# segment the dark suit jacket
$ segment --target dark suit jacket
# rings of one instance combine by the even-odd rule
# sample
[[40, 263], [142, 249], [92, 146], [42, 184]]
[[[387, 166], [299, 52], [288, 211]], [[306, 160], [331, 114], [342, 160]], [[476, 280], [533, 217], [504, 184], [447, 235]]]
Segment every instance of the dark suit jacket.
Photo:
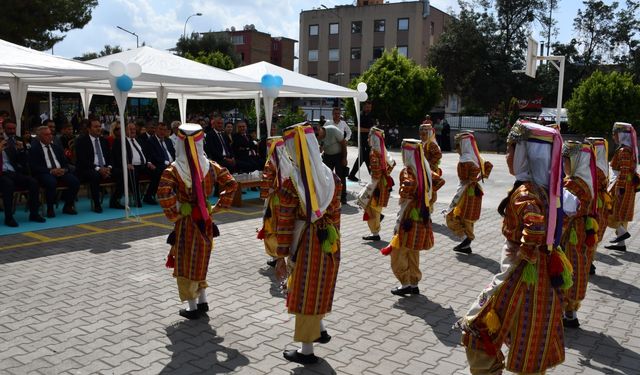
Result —
[[[21, 151], [16, 148], [14, 147], [9, 147], [7, 142], [7, 146], [4, 150], [7, 155], [9, 163], [11, 164], [17, 173], [22, 174], [28, 174], [29, 170], [28, 168], [27, 151], [27, 147], [26, 143]], [[20, 138], [14, 137], [15, 142], [22, 141]], [[6, 139], [8, 143], [8, 137], [4, 139]]]
[[[91, 139], [89, 135], [85, 135], [78, 137], [75, 143], [76, 151], [76, 170], [80, 173], [86, 173], [90, 170], [94, 170], [97, 166], [94, 162], [94, 151]], [[100, 137], [99, 140], [105, 162], [105, 166], [113, 166], [110, 150], [106, 139]]]
[[[48, 174], [50, 170], [47, 165], [44, 153], [45, 151], [42, 147], [40, 141], [36, 139], [31, 144], [31, 148], [29, 152], [29, 163], [33, 177], [42, 174]], [[63, 169], [68, 169], [68, 164], [63, 151], [60, 147], [52, 143], [51, 146], [54, 154]]]
[[[147, 148], [146, 153], [150, 162], [152, 162], [155, 166], [163, 168], [165, 167], [165, 154], [160, 142], [157, 137], [153, 136], [148, 139], [147, 144]], [[172, 143], [170, 139], [166, 138], [162, 140], [165, 145], [173, 160], [175, 160], [175, 150]]]
[[233, 151], [236, 158], [243, 160], [250, 160], [250, 151], [254, 151], [256, 156], [258, 151], [257, 146], [250, 138], [249, 135], [242, 135], [237, 133], [233, 135]]
[[223, 149], [226, 145], [226, 150], [228, 150], [229, 155], [228, 153], [227, 157], [234, 157], [233, 150], [227, 142], [224, 134], [222, 134], [224, 145], [220, 142], [220, 139], [217, 134], [215, 130], [206, 136], [205, 141], [205, 151], [208, 157], [213, 160], [219, 163], [223, 162]]
[[[119, 138], [113, 144], [112, 152], [112, 156], [114, 164], [114, 168], [122, 170], [121, 143]], [[134, 150], [132, 148], [128, 139], [125, 141], [126, 149], [126, 154], [127, 164], [132, 164]], [[143, 155], [145, 159], [145, 163], [143, 165], [150, 161], [146, 151], [144, 147], [138, 142], [140, 148]]]

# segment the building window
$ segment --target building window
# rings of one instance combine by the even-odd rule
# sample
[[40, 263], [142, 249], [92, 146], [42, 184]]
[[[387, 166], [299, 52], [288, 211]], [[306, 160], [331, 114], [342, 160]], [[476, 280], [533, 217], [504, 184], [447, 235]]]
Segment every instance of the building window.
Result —
[[329, 61], [339, 61], [340, 58], [339, 49], [329, 49]]
[[319, 25], [315, 24], [316, 25], [310, 25], [309, 28], [309, 35], [312, 36], [317, 36], [319, 33]]
[[361, 49], [359, 48], [351, 48], [351, 60], [360, 60], [361, 58]]
[[384, 51], [384, 47], [373, 47], [373, 58], [376, 59], [382, 57], [382, 55]]
[[404, 30], [408, 30], [409, 28], [409, 19], [407, 18], [399, 18], [398, 21], [398, 29], [399, 31]]
[[374, 32], [384, 32], [385, 30], [385, 20], [374, 20]]
[[354, 79], [359, 77], [360, 75], [360, 73], [352, 72], [350, 74], [349, 73], [350, 81]]
[[339, 34], [339, 24], [337, 23], [330, 23], [329, 26], [329, 34], [333, 35], [338, 34]]
[[405, 56], [403, 57], [408, 57], [408, 46], [397, 46], [398, 52], [399, 54]]
[[318, 61], [318, 50], [309, 50], [308, 55], [308, 61]]
[[435, 27], [434, 22], [431, 22], [430, 25], [430, 34], [433, 35], [434, 35], [435, 31]]
[[362, 32], [362, 21], [353, 21], [351, 24], [351, 33], [354, 34], [361, 34]]
[[232, 44], [236, 45], [240, 45], [244, 44], [244, 35], [232, 35], [231, 40], [232, 38]]

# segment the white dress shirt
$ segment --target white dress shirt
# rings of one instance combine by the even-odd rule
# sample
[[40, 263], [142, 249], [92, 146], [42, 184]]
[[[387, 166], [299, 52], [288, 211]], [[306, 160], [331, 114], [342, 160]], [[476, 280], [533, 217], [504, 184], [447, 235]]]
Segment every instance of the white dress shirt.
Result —
[[[100, 139], [92, 136], [90, 134], [90, 138], [91, 144], [94, 150], [94, 159], [93, 164], [97, 166], [99, 165], [98, 151], [99, 152], [101, 152], [104, 162], [105, 165], [102, 167], [111, 167], [106, 165], [106, 161], [104, 152], [102, 152]], [[98, 141], [98, 146], [99, 150], [95, 150], [95, 142], [96, 138]]]
[[337, 123], [333, 122], [332, 118], [325, 123], [325, 125], [333, 125], [345, 133], [345, 139], [347, 142], [351, 138], [352, 132], [350, 128], [344, 120], [341, 120]]
[[127, 137], [132, 154], [132, 165], [137, 166], [146, 164], [146, 162], [142, 153], [142, 149], [136, 139]]
[[[52, 169], [57, 168], [61, 168], [61, 165], [58, 160], [52, 145], [46, 145], [41, 142], [40, 142], [44, 155], [47, 166], [47, 168]], [[50, 160], [48, 150], [47, 152], [47, 147], [50, 147], [51, 151], [51, 155], [53, 156], [53, 160]]]

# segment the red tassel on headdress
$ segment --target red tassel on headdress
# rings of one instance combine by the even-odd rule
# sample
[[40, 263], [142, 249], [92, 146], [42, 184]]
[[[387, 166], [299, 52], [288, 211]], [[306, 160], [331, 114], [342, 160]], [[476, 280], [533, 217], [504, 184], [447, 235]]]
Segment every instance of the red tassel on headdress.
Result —
[[365, 221], [368, 221], [370, 218], [367, 212], [365, 211], [363, 215], [363, 219], [361, 220]]
[[485, 353], [489, 356], [494, 356], [497, 354], [497, 350], [490, 337], [487, 333], [487, 332], [483, 330], [484, 331], [480, 331], [480, 337]]
[[257, 239], [262, 240], [264, 240], [265, 236], [265, 233], [264, 228], [262, 228], [258, 231], [257, 235]]
[[388, 245], [380, 250], [380, 251], [383, 256], [387, 256], [390, 255], [393, 249], [391, 245]]
[[166, 268], [175, 268], [175, 258], [172, 254], [168, 254], [166, 264], [165, 263]]

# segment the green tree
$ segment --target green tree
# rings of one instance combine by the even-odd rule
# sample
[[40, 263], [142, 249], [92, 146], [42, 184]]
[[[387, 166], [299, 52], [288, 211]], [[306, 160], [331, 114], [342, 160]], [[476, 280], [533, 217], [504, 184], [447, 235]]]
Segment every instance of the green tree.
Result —
[[[233, 63], [233, 69], [241, 64], [241, 57], [235, 50], [229, 34], [222, 32], [218, 33], [210, 31], [205, 33], [193, 33], [186, 38], [180, 37], [176, 45], [175, 50], [178, 55], [185, 57], [188, 53], [192, 56], [199, 57], [201, 52], [203, 52], [205, 56], [211, 53], [218, 52], [229, 57]], [[218, 58], [212, 58], [215, 60]]]
[[200, 63], [208, 65], [226, 70], [232, 69], [236, 67], [231, 57], [219, 51], [209, 52], [199, 51], [196, 56], [192, 55], [190, 52], [186, 52], [183, 56], [185, 58], [196, 61]]
[[[373, 65], [359, 77], [350, 82], [350, 88], [355, 88], [359, 82], [365, 82], [368, 87], [367, 91], [369, 100], [373, 102], [373, 115], [385, 124], [408, 125], [417, 124], [431, 109], [441, 99], [443, 80], [435, 68], [430, 67], [426, 68], [419, 65], [402, 55], [395, 49], [390, 52], [385, 51], [381, 57], [375, 61]], [[347, 100], [348, 107], [353, 114], [353, 104]]]
[[612, 72], [607, 74], [600, 71], [596, 71], [575, 89], [571, 98], [566, 104], [569, 117], [569, 127], [574, 130], [587, 135], [596, 135], [601, 136], [609, 133], [614, 122], [621, 121], [632, 123], [637, 123], [640, 118], [640, 86], [633, 83], [632, 75], [625, 73]]
[[51, 48], [58, 42], [62, 41], [65, 36], [59, 33], [65, 33], [71, 30], [84, 27], [91, 19], [92, 9], [98, 5], [98, 0], [3, 0], [2, 5], [4, 11], [0, 13], [0, 39], [39, 50], [46, 50]]
[[74, 57], [75, 60], [86, 61], [106, 56], [113, 54], [122, 52], [122, 48], [117, 45], [113, 46], [106, 44], [103, 49], [99, 52], [88, 52], [78, 57]]
[[518, 101], [516, 98], [512, 98], [507, 102], [503, 102], [498, 105], [496, 109], [491, 112], [489, 116], [489, 125], [488, 129], [495, 134], [495, 138], [492, 142], [495, 144], [498, 151], [506, 152], [506, 140], [512, 126], [519, 117], [519, 108]]

